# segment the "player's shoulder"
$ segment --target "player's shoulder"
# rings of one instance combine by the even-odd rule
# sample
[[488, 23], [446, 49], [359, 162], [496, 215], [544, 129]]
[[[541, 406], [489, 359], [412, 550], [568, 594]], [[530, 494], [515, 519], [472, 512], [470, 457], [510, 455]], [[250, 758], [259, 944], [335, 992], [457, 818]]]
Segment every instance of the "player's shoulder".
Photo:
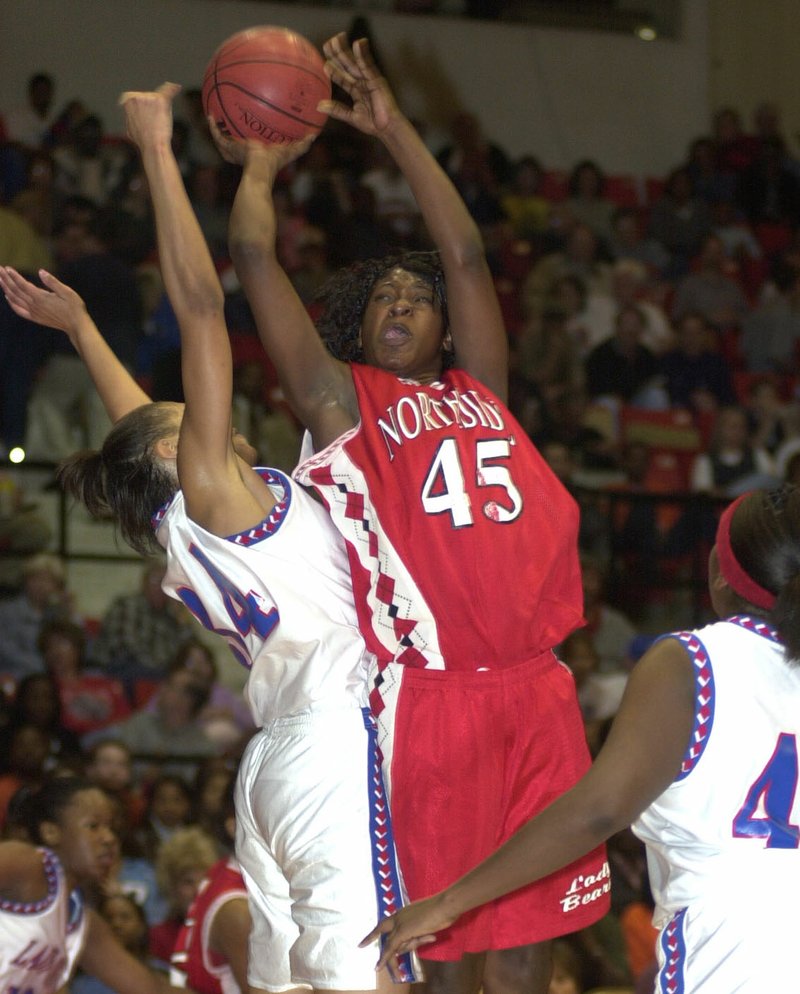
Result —
[[5, 902], [34, 903], [44, 900], [57, 889], [57, 872], [59, 864], [55, 855], [26, 842], [15, 840], [0, 842], [0, 900]]

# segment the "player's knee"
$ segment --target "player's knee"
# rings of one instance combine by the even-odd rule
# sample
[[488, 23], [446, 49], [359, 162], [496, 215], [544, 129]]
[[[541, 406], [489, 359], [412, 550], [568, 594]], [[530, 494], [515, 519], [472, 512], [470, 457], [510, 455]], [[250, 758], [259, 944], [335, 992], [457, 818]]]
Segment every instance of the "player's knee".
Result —
[[478, 994], [482, 984], [485, 954], [466, 954], [460, 960], [448, 962], [424, 960], [425, 985], [425, 994]]
[[552, 968], [550, 941], [503, 950], [493, 950], [488, 953], [483, 978], [483, 994], [547, 994]]

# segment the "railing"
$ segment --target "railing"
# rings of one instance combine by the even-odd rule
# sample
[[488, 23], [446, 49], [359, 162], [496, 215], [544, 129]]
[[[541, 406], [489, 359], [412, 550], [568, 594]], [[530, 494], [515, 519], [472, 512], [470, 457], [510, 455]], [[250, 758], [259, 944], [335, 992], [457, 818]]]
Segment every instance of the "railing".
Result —
[[[679, 514], [691, 509], [696, 517], [715, 515], [725, 502], [699, 494], [683, 492], [657, 493], [634, 492], [620, 489], [599, 489], [580, 487], [575, 491], [579, 500], [589, 501], [602, 508], [606, 531], [604, 537], [609, 553], [609, 600], [624, 609], [631, 607], [623, 599], [633, 584], [640, 599], [655, 599], [681, 595], [682, 624], [697, 624], [708, 614], [707, 593], [707, 559], [710, 546], [708, 534], [678, 555], [661, 552], [636, 576], [631, 577], [631, 569], [637, 569], [636, 557], [618, 547], [616, 525], [623, 507], [674, 507]], [[112, 523], [91, 521], [85, 511], [55, 486], [34, 493], [31, 485], [29, 492], [53, 530], [48, 550], [58, 554], [68, 563], [138, 563], [142, 560], [117, 537]], [[11, 477], [19, 481], [54, 480], [55, 465], [43, 462], [27, 462], [14, 464], [0, 460], [0, 479]], [[2, 557], [25, 558], [31, 551], [0, 547]]]

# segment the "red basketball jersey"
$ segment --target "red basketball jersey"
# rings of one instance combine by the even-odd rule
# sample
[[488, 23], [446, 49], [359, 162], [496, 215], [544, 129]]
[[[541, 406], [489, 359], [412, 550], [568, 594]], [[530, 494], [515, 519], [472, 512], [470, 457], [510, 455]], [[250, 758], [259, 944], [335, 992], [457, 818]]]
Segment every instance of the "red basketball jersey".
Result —
[[412, 666], [469, 670], [504, 667], [526, 661], [557, 645], [582, 622], [582, 592], [577, 552], [578, 508], [508, 409], [474, 378], [460, 369], [443, 373], [441, 381], [427, 387], [362, 364], [351, 367], [359, 404], [360, 424], [298, 467], [296, 478], [318, 490], [347, 544], [361, 629], [381, 664], [393, 659]]
[[214, 917], [221, 907], [230, 900], [247, 897], [245, 885], [234, 858], [223, 858], [212, 867], [202, 882], [179, 933], [171, 959], [170, 981], [174, 986], [188, 987], [200, 994], [240, 994], [239, 988], [227, 963], [223, 958], [209, 949], [209, 939]]

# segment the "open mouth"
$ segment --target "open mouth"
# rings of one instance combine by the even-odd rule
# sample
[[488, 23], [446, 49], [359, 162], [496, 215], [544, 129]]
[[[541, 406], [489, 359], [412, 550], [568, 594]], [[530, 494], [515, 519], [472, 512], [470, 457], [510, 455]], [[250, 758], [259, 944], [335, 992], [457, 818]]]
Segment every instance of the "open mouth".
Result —
[[385, 326], [382, 332], [382, 339], [386, 342], [391, 343], [405, 340], [411, 337], [410, 330], [403, 324], [395, 322]]

